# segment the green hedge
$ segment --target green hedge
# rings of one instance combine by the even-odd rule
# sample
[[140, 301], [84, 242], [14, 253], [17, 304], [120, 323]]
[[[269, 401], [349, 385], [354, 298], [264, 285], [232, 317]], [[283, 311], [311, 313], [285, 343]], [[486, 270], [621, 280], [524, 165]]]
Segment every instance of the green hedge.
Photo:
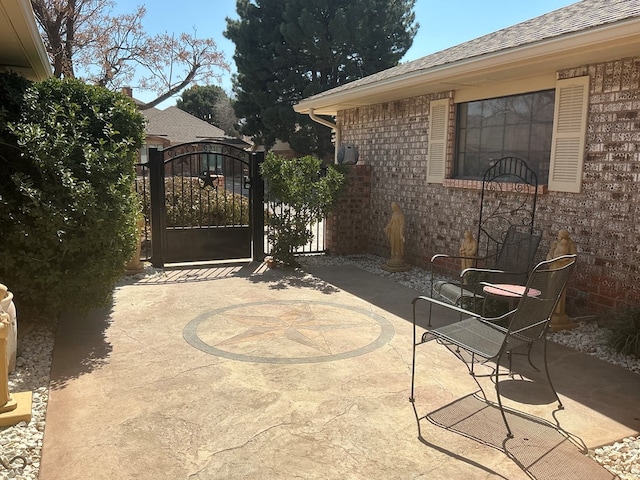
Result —
[[[136, 217], [140, 208], [134, 189], [135, 174], [134, 166], [144, 133], [144, 119], [130, 99], [100, 87], [88, 86], [77, 80], [50, 79], [32, 85], [24, 90], [19, 117], [0, 125], [0, 139], [9, 146], [5, 151], [9, 153], [0, 157], [0, 230], [2, 234], [0, 245], [0, 279], [13, 291], [18, 305], [31, 307], [40, 312], [57, 314], [65, 308], [91, 308], [107, 301], [117, 280], [134, 251], [136, 238]], [[0, 74], [0, 84], [12, 80]], [[0, 98], [0, 104], [6, 105], [5, 98]]]
[[[165, 199], [167, 223], [168, 227], [175, 226], [244, 225], [249, 222], [249, 199], [242, 195], [227, 191], [223, 188], [214, 189], [209, 187], [202, 189], [198, 178], [173, 176], [165, 178]], [[139, 177], [137, 188], [140, 201], [146, 214], [150, 217], [149, 179], [145, 180], [146, 184], [144, 188], [142, 184], [143, 180]], [[147, 192], [146, 198], [142, 195], [143, 190]]]

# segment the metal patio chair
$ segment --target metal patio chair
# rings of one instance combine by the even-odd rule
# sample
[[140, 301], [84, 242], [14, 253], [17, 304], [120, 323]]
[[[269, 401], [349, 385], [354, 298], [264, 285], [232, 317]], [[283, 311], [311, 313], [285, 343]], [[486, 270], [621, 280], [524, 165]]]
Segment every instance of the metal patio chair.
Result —
[[[540, 232], [532, 230], [529, 226], [511, 225], [508, 229], [505, 237], [499, 245], [496, 253], [491, 257], [482, 259], [485, 267], [473, 267], [465, 269], [460, 273], [460, 277], [456, 281], [442, 280], [433, 282], [431, 296], [445, 300], [457, 306], [470, 308], [470, 304], [475, 306], [478, 300], [484, 300], [483, 289], [484, 283], [504, 283], [524, 285], [531, 270], [542, 236]], [[437, 254], [431, 260], [433, 266], [441, 257], [454, 258], [463, 258]]]
[[[481, 391], [485, 401], [489, 402], [477, 378], [483, 376], [494, 377], [498, 406], [505, 424], [508, 438], [513, 436], [504, 411], [500, 394], [500, 364], [506, 354], [509, 361], [509, 373], [511, 373], [511, 352], [519, 347], [529, 347], [537, 340], [543, 340], [544, 368], [547, 380], [558, 402], [558, 408], [564, 408], [550, 378], [547, 361], [546, 335], [551, 317], [574, 267], [577, 255], [567, 255], [539, 263], [530, 274], [524, 291], [515, 309], [499, 317], [487, 318], [454, 305], [425, 296], [416, 297], [413, 301], [413, 352], [410, 401], [412, 404], [420, 432], [420, 418], [416, 409], [414, 396], [416, 361], [416, 348], [432, 340], [447, 347], [455, 356], [464, 362]], [[466, 318], [448, 325], [432, 328], [432, 317], [438, 309], [428, 308], [428, 329], [417, 339], [416, 307], [421, 301], [463, 314]], [[477, 374], [474, 369], [475, 363], [495, 362], [494, 370], [488, 374]], [[502, 320], [507, 320], [508, 327], [503, 327], [498, 324]]]
[[478, 224], [475, 234], [478, 247], [477, 257], [470, 258], [458, 255], [439, 253], [431, 258], [431, 279], [439, 271], [443, 269], [450, 271], [458, 266], [461, 259], [466, 258], [473, 261], [474, 268], [463, 270], [457, 279], [436, 281], [432, 283], [431, 296], [435, 297], [458, 306], [468, 308], [483, 299], [481, 282], [502, 283], [525, 283], [527, 276], [534, 264], [534, 260], [541, 238], [541, 233], [534, 229], [535, 212], [537, 203], [538, 187], [537, 175], [524, 160], [516, 157], [504, 157], [492, 163], [483, 175], [482, 188], [480, 194]]

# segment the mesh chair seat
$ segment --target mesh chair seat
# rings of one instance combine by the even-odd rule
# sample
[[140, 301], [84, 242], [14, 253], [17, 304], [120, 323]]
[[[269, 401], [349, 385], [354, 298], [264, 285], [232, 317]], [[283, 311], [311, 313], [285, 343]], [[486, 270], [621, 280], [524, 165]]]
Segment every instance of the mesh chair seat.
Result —
[[463, 288], [458, 284], [453, 283], [441, 280], [434, 282], [433, 287], [434, 292], [446, 299], [452, 304], [462, 306], [462, 299], [468, 299], [473, 301], [482, 299], [483, 297], [469, 290]]
[[506, 329], [492, 323], [480, 321], [476, 318], [469, 318], [458, 322], [431, 330], [425, 333], [425, 336], [432, 336], [442, 343], [449, 343], [465, 349], [467, 351], [475, 354], [487, 359], [492, 359], [498, 356], [503, 348], [507, 351], [512, 350], [520, 346], [528, 345], [527, 341], [509, 335], [505, 344]]

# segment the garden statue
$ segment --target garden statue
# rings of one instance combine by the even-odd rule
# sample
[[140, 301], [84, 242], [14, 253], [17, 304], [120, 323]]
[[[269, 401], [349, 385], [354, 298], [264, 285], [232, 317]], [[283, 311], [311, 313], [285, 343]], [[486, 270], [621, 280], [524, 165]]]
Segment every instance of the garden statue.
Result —
[[8, 313], [0, 310], [0, 350], [3, 354], [0, 359], [0, 412], [8, 411], [14, 408], [15, 402], [13, 402], [9, 393], [8, 380], [8, 364], [5, 353], [7, 346], [7, 339], [9, 331], [10, 319]]
[[9, 315], [9, 324], [8, 329], [6, 354], [7, 358], [8, 372], [11, 373], [15, 368], [17, 356], [17, 314], [16, 307], [13, 301], [13, 295], [4, 284], [0, 284], [0, 313], [4, 312]]
[[387, 263], [381, 266], [383, 269], [390, 272], [409, 271], [411, 267], [404, 262], [405, 228], [405, 222], [404, 215], [398, 203], [394, 201], [391, 205], [392, 209], [392, 215], [390, 220], [384, 229], [384, 232], [387, 237], [390, 244], [391, 256]]
[[[562, 229], [558, 231], [557, 238], [552, 243], [546, 258], [548, 261], [564, 255], [577, 254], [577, 249], [572, 239], [570, 238], [568, 230]], [[566, 286], [551, 317], [550, 330], [553, 332], [574, 328], [578, 325], [566, 314]], [[561, 267], [567, 264], [570, 260], [559, 260], [553, 263], [554, 267]]]
[[10, 315], [4, 311], [0, 310], [0, 427], [14, 425], [22, 421], [29, 422], [31, 418], [32, 392], [24, 392], [16, 394], [10, 394], [8, 382], [8, 363], [6, 354], [7, 342], [10, 326]]
[[475, 259], [478, 249], [478, 244], [469, 230], [464, 231], [464, 239], [460, 247], [459, 252], [460, 256], [467, 258], [461, 258], [461, 268], [462, 270], [473, 267]]

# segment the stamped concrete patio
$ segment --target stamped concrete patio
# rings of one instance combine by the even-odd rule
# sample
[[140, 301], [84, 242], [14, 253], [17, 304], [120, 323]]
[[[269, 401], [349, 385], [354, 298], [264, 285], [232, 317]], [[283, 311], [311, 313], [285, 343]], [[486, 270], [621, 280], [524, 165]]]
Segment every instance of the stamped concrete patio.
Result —
[[350, 479], [615, 478], [579, 451], [609, 443], [640, 431], [640, 381], [638, 375], [560, 346], [551, 345], [551, 373], [566, 409], [558, 411], [544, 381], [523, 363], [514, 368], [528, 380], [506, 380], [503, 389], [510, 407], [530, 415], [511, 414], [516, 438], [509, 441], [493, 410], [473, 397], [476, 387], [460, 362], [434, 342], [420, 348], [416, 405], [426, 418], [421, 421], [423, 439], [419, 439], [409, 398], [412, 343], [411, 299], [420, 293], [352, 266], [312, 268], [306, 273], [283, 269], [269, 270], [257, 263], [173, 269], [117, 288], [112, 307], [87, 316], [62, 318], [56, 341], [40, 475], [40, 480], [133, 479]]

